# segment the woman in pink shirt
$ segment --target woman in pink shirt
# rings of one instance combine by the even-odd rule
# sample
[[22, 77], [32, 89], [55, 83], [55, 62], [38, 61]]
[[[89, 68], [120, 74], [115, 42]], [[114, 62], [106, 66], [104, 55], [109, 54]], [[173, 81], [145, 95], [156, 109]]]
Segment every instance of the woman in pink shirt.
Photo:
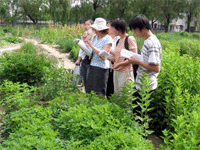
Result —
[[111, 50], [110, 52], [115, 56], [113, 57], [109, 57], [108, 59], [113, 62], [114, 62], [114, 65], [110, 66], [112, 67], [110, 68], [114, 70], [114, 90], [118, 96], [120, 93], [121, 87], [124, 87], [124, 83], [131, 81], [134, 82], [133, 71], [132, 64], [129, 63], [129, 61], [124, 59], [125, 58], [120, 57], [120, 53], [122, 49], [125, 49], [125, 40], [129, 41], [128, 42], [128, 47], [129, 51], [131, 51], [135, 53], [137, 53], [137, 44], [135, 39], [133, 36], [129, 36], [127, 33], [127, 26], [125, 20], [123, 19], [117, 18], [119, 19], [116, 19], [112, 22], [111, 26], [114, 30], [116, 36], [120, 36], [120, 38], [118, 42], [117, 43], [115, 50]]

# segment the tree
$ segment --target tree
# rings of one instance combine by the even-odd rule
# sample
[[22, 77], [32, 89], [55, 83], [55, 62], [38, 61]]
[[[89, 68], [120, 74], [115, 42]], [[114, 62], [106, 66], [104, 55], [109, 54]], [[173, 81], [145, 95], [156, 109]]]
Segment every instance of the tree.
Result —
[[61, 22], [63, 26], [65, 23], [66, 25], [68, 18], [69, 20], [70, 8], [71, 10], [70, 0], [48, 0], [49, 4], [48, 2], [49, 6], [49, 12], [51, 16], [53, 19], [54, 23]]
[[158, 7], [158, 11], [157, 11], [159, 15], [158, 16], [159, 21], [163, 22], [165, 27], [165, 32], [168, 32], [168, 29], [169, 25], [173, 19], [175, 19], [179, 17], [183, 11], [184, 7], [185, 3], [184, 5], [184, 0], [158, 0], [156, 1], [160, 2], [160, 7]]
[[189, 32], [190, 32], [190, 24], [192, 20], [195, 16], [197, 18], [199, 17], [200, 5], [200, 1], [198, 0], [187, 0], [186, 3], [186, 8], [185, 6], [186, 10], [187, 24], [187, 26], [186, 31]]
[[114, 0], [108, 0], [109, 11], [108, 15], [108, 19], [123, 18], [123, 19], [128, 20], [129, 17], [129, 20], [131, 15], [132, 17], [132, 13], [134, 9], [132, 9], [134, 5], [133, 4], [133, 0], [118, 0], [112, 1]]
[[82, 2], [80, 8], [80, 13], [81, 19], [82, 17], [84, 21], [92, 18], [92, 14], [94, 13], [93, 6], [91, 2], [87, 3], [89, 2]]
[[151, 20], [152, 25], [151, 25], [153, 29], [153, 25], [156, 20], [157, 22], [160, 13], [157, 12], [161, 10], [160, 5], [161, 7], [160, 2], [162, 1], [158, 0], [135, 0], [133, 4], [135, 6], [134, 8], [135, 12], [140, 13], [138, 14], [143, 14], [150, 20]]
[[108, 13], [109, 13], [107, 9], [108, 9], [107, 4], [108, 4], [108, 0], [81, 0], [81, 3], [85, 2], [90, 3], [92, 4], [93, 10], [92, 19], [95, 20], [95, 18], [99, 17], [106, 18]]
[[19, 7], [22, 9], [20, 9], [21, 11], [19, 12], [25, 16], [27, 16], [31, 19], [29, 20], [32, 20], [34, 24], [37, 24], [39, 19], [41, 16], [41, 5], [43, 4], [43, 0], [20, 0], [19, 3]]

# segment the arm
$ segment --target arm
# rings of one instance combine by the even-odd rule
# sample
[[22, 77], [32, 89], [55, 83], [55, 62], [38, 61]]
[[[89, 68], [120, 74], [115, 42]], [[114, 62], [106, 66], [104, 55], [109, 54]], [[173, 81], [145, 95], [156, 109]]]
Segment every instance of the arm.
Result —
[[113, 62], [115, 62], [115, 57], [110, 57], [107, 59]]
[[114, 50], [110, 50], [110, 53], [115, 56], [115, 51]]
[[[97, 55], [102, 51], [92, 45], [91, 41], [90, 41], [87, 39], [85, 39], [84, 42], [90, 46]], [[111, 43], [109, 44], [104, 45], [103, 49], [107, 52], [109, 52], [111, 48], [112, 44]], [[104, 57], [106, 56], [98, 56], [104, 60]]]
[[139, 60], [133, 56], [129, 59], [128, 60], [129, 62], [133, 64], [137, 64], [147, 69], [148, 70], [158, 73], [160, 70], [160, 65], [152, 64], [145, 63]]
[[82, 57], [78, 57], [77, 62], [76, 60], [75, 65], [79, 65], [78, 66], [80, 65], [80, 60], [81, 62]]

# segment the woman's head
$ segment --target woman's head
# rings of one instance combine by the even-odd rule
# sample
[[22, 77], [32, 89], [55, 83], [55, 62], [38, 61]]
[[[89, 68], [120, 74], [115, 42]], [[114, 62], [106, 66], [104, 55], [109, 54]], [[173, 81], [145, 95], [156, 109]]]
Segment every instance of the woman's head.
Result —
[[91, 20], [87, 20], [86, 22], [85, 20], [84, 26], [84, 30], [87, 31], [91, 28], [90, 27], [93, 23], [93, 21]]
[[109, 27], [107, 26], [106, 25], [106, 20], [102, 18], [96, 18], [94, 22], [95, 23], [91, 25], [91, 29], [92, 27], [93, 31], [98, 32], [103, 34], [107, 34], [108, 32]]
[[118, 18], [114, 20], [113, 20], [111, 24], [111, 28], [112, 27], [116, 28], [114, 29], [122, 33], [123, 34], [127, 32], [127, 28], [126, 21], [124, 19]]
[[130, 20], [129, 24], [129, 28], [132, 30], [134, 30], [138, 28], [141, 32], [142, 30], [143, 29], [149, 29], [150, 30], [151, 29], [150, 24], [148, 20], [145, 15], [141, 14], [139, 14], [135, 16]]

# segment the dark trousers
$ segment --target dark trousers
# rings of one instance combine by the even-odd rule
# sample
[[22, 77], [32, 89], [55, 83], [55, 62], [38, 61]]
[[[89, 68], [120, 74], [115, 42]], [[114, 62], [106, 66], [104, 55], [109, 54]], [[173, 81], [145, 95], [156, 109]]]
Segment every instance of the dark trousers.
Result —
[[109, 96], [111, 96], [114, 92], [114, 88], [113, 75], [113, 70], [111, 69], [109, 69], [109, 74], [107, 87], [107, 91], [106, 95], [109, 100]]

